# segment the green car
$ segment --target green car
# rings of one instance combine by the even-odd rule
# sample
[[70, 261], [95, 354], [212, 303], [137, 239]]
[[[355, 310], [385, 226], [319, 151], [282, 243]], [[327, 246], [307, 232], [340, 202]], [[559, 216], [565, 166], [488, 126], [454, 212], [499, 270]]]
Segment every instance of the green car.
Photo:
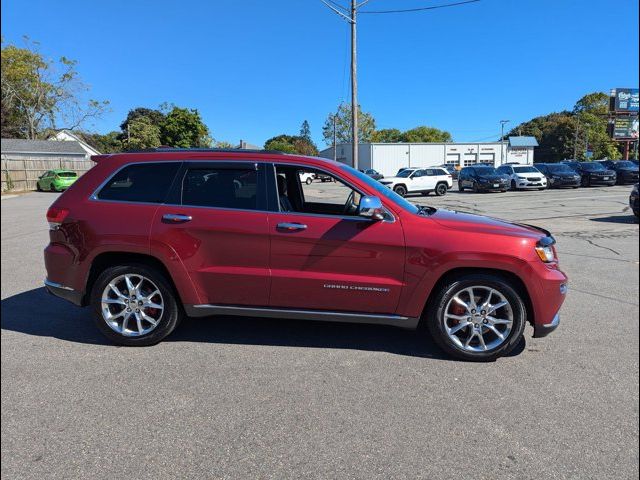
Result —
[[37, 191], [43, 191], [47, 190], [57, 192], [65, 190], [77, 180], [78, 176], [76, 172], [65, 170], [57, 169], [45, 172], [42, 176], [40, 176], [37, 182]]

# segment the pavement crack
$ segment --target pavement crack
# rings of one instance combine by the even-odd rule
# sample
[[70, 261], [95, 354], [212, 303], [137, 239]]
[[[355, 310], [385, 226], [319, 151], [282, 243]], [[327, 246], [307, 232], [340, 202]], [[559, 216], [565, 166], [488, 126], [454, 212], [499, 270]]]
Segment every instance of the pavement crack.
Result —
[[602, 246], [596, 243], [590, 239], [582, 237], [581, 239], [587, 242], [593, 246], [603, 249], [607, 250], [619, 256], [621, 255], [620, 253], [613, 249], [605, 246]]

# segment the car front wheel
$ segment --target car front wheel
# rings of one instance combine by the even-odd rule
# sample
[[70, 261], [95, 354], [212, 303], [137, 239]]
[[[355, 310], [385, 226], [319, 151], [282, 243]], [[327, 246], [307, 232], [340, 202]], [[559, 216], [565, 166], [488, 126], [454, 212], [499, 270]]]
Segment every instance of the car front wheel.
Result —
[[457, 358], [472, 361], [492, 361], [511, 352], [522, 340], [526, 319], [526, 310], [522, 297], [507, 280], [499, 276], [488, 274], [471, 274], [452, 279], [441, 287], [435, 299], [429, 306], [426, 319], [429, 330], [434, 339], [444, 351]]
[[146, 265], [132, 264], [111, 267], [102, 272], [95, 282], [91, 292], [91, 305], [94, 311], [96, 324], [99, 330], [114, 343], [127, 346], [146, 346], [158, 343], [173, 331], [180, 321], [180, 310], [173, 290], [164, 275], [156, 269]]

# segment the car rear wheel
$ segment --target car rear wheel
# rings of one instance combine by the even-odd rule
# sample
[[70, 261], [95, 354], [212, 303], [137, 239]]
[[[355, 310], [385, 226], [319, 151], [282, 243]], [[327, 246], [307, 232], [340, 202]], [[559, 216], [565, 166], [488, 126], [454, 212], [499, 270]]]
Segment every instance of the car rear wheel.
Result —
[[590, 186], [590, 181], [588, 177], [587, 176], [583, 176], [581, 179], [581, 185], [582, 187], [586, 187]]
[[36, 189], [38, 192], [42, 192], [43, 191], [39, 182], [37, 182], [36, 185]]
[[511, 190], [517, 190], [517, 185], [515, 181], [513, 179], [511, 182]]
[[307, 178], [306, 180], [306, 184], [309, 185], [311, 185], [313, 181], [313, 179], [311, 178]]
[[54, 183], [51, 183], [49, 189], [50, 191], [54, 192], [58, 191], [57, 190]]
[[180, 312], [175, 295], [165, 276], [154, 268], [144, 265], [132, 264], [107, 268], [96, 280], [91, 291], [91, 305], [94, 311], [96, 324], [100, 331], [114, 343], [127, 346], [146, 346], [158, 343], [173, 331], [180, 321]]
[[435, 192], [436, 196], [442, 196], [446, 195], [448, 188], [447, 184], [443, 183], [439, 183], [436, 187], [436, 188]]
[[477, 182], [474, 181], [472, 185], [472, 191], [475, 193], [479, 193], [479, 188]]
[[453, 279], [442, 286], [427, 310], [427, 325], [433, 338], [444, 351], [457, 358], [472, 361], [492, 361], [507, 354], [517, 346], [522, 339], [526, 320], [526, 310], [522, 297], [507, 280], [500, 276], [488, 274], [470, 274]]
[[394, 192], [401, 196], [401, 197], [405, 197], [407, 193], [407, 189], [404, 186], [400, 185], [395, 187], [394, 188]]
[[458, 188], [459, 192], [464, 192], [465, 190], [465, 189], [460, 181], [458, 181]]

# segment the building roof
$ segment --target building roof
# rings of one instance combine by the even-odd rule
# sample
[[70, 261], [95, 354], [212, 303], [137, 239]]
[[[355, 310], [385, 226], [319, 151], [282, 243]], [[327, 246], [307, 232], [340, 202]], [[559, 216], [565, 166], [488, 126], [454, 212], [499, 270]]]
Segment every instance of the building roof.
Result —
[[75, 141], [59, 141], [37, 140], [11, 139], [1, 138], [1, 153], [18, 153], [25, 154], [29, 153], [36, 154], [50, 154], [73, 155], [86, 155], [85, 151], [79, 143]]
[[47, 140], [64, 141], [77, 141], [87, 154], [92, 155], [97, 155], [101, 153], [96, 149], [87, 143], [81, 136], [70, 130], [66, 129], [62, 129], [51, 135]]
[[539, 145], [535, 137], [531, 136], [508, 136], [509, 144], [512, 147], [535, 147], [539, 146]]

